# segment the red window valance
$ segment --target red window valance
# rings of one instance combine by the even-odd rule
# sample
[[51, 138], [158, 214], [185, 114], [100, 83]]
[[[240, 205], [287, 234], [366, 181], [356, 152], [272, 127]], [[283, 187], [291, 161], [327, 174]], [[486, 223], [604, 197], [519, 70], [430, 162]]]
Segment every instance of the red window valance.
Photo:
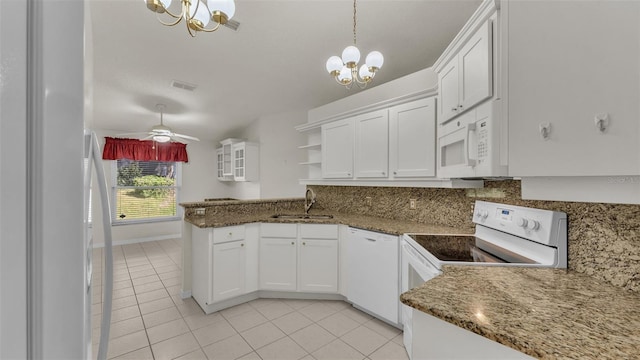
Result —
[[106, 140], [103, 152], [103, 159], [108, 160], [112, 160], [127, 159], [141, 161], [156, 161], [179, 162], [188, 162], [188, 155], [186, 149], [186, 144], [175, 142], [171, 142], [161, 143], [150, 140], [143, 140], [123, 138], [117, 138], [105, 137]]

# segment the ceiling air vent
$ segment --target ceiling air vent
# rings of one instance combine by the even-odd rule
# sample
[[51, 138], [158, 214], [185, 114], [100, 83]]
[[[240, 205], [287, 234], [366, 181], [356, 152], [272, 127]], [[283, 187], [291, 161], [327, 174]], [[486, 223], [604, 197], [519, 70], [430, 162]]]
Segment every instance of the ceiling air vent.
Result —
[[197, 87], [197, 85], [188, 83], [186, 82], [175, 80], [173, 80], [171, 84], [172, 87], [188, 91], [194, 91]]

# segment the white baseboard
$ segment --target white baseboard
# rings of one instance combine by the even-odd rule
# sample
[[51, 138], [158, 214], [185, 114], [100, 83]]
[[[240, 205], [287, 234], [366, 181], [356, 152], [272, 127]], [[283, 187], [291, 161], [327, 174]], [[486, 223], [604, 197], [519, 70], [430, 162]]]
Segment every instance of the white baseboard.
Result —
[[[168, 235], [162, 235], [147, 237], [113, 241], [113, 246], [125, 245], [139, 243], [154, 241], [168, 240], [173, 239], [180, 238], [183, 236], [180, 234], [170, 234]], [[103, 248], [105, 243], [100, 243], [98, 244], [94, 244], [94, 248]]]
[[186, 291], [182, 290], [181, 291], [180, 296], [182, 299], [186, 299], [191, 297], [192, 295], [191, 290]]

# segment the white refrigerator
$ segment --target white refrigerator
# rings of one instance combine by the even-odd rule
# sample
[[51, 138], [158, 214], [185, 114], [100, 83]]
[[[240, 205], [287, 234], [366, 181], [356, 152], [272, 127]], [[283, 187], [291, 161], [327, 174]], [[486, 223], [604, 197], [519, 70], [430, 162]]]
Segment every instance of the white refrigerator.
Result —
[[88, 285], [87, 266], [88, 243], [83, 222], [83, 158], [86, 97], [84, 75], [85, 59], [84, 2], [68, 0], [14, 0], [0, 2], [0, 320], [0, 359], [46, 358], [51, 359], [83, 359], [89, 357], [88, 344], [91, 335], [87, 328], [91, 315], [86, 299]]

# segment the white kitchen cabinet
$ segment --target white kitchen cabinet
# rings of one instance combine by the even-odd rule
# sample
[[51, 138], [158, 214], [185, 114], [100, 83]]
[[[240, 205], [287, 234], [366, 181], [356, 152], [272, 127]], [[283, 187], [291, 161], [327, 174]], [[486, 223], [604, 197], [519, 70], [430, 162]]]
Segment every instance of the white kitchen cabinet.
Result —
[[326, 179], [349, 179], [353, 177], [354, 155], [354, 123], [352, 118], [345, 119], [322, 125], [321, 131], [322, 141], [322, 177]]
[[224, 166], [225, 162], [224, 157], [224, 147], [219, 147], [221, 148], [216, 149], [216, 171], [217, 179], [221, 181], [227, 181], [232, 180], [232, 178], [224, 173]]
[[261, 224], [259, 275], [260, 290], [296, 291], [297, 285], [297, 224]]
[[257, 269], [254, 265], [257, 260], [257, 248], [258, 240], [257, 231], [244, 230], [257, 226], [254, 224], [204, 229], [192, 226], [192, 295], [205, 311], [209, 305], [257, 290], [256, 282], [257, 274]]
[[384, 109], [356, 116], [352, 118], [355, 126], [355, 178], [388, 178], [389, 140], [389, 113], [387, 109]]
[[233, 177], [234, 181], [257, 181], [259, 177], [259, 152], [257, 144], [246, 142], [241, 142], [239, 143], [233, 144], [232, 148], [233, 156]]
[[222, 166], [219, 165], [217, 166], [222, 168], [222, 177], [229, 177], [231, 180], [233, 176], [233, 154], [232, 145], [243, 140], [240, 139], [228, 138], [220, 141], [222, 152]]
[[482, 101], [492, 96], [492, 27], [491, 20], [488, 20], [474, 33], [451, 59], [438, 70], [439, 100], [438, 122], [443, 123], [471, 108]]
[[[593, 193], [609, 191], [623, 183], [638, 181], [633, 178], [609, 178], [613, 176], [640, 175], [640, 108], [637, 103], [640, 98], [640, 33], [637, 28], [640, 21], [640, 1], [585, 1], [580, 3], [549, 1], [521, 1], [505, 4], [503, 11], [508, 20], [508, 61], [509, 175], [520, 177], [594, 176], [606, 177], [583, 196], [584, 201]], [[550, 189], [555, 186], [571, 188], [571, 183], [579, 183], [579, 178], [560, 183], [536, 186], [542, 199], [545, 185]], [[596, 118], [604, 118], [604, 131], [600, 131]], [[540, 129], [548, 125], [548, 137], [544, 137]], [[543, 26], [535, 19], [544, 19]]]
[[338, 225], [326, 224], [267, 224], [261, 224], [260, 257], [260, 290], [338, 293]]
[[300, 231], [298, 265], [298, 291], [307, 292], [338, 293], [338, 225], [328, 224], [300, 224]]
[[389, 108], [389, 164], [391, 178], [435, 177], [436, 173], [436, 108], [435, 97], [429, 97]]
[[213, 245], [213, 302], [219, 301], [241, 295], [245, 293], [245, 279], [246, 273], [245, 244], [244, 240], [230, 242]]

